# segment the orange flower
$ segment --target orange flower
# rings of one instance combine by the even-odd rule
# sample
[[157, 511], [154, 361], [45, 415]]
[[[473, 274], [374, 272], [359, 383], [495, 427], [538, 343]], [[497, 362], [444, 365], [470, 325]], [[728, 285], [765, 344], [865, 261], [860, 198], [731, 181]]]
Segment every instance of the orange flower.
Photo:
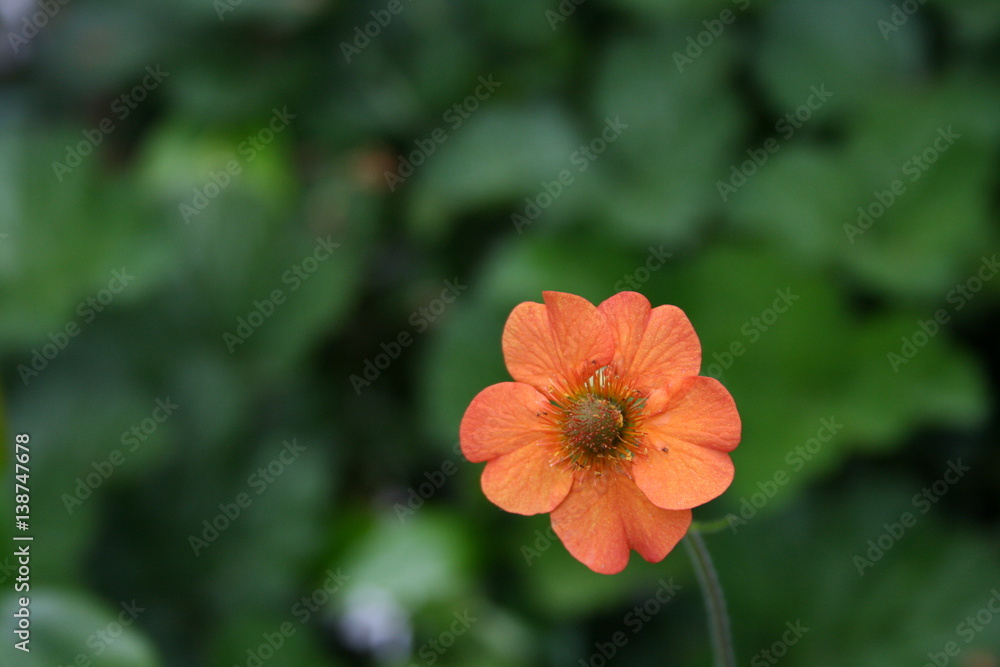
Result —
[[732, 397], [716, 379], [699, 376], [701, 347], [690, 321], [678, 307], [666, 305], [653, 309], [644, 295], [624, 291], [595, 306], [581, 297], [560, 292], [544, 292], [544, 304], [523, 302], [512, 311], [504, 330], [502, 343], [506, 365], [514, 381], [490, 385], [475, 397], [463, 417], [459, 433], [463, 452], [471, 462], [487, 461], [480, 484], [488, 499], [506, 511], [527, 515], [551, 512], [552, 527], [572, 555], [597, 573], [614, 574], [625, 568], [632, 548], [648, 561], [660, 562], [686, 533], [691, 521], [691, 509], [719, 496], [733, 480], [734, 468], [729, 454], [739, 443], [741, 423]]

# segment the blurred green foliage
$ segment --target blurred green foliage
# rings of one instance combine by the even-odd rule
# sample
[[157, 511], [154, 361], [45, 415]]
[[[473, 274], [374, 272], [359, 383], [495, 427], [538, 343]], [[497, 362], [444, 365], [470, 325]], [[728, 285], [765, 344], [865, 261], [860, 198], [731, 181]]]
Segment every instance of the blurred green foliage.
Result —
[[[615, 578], [594, 574], [570, 557], [549, 531], [548, 518], [508, 516], [483, 499], [474, 467], [456, 449], [458, 421], [479, 389], [506, 379], [499, 336], [510, 308], [554, 289], [599, 301], [624, 288], [685, 309], [702, 339], [704, 366], [734, 394], [745, 425], [732, 488], [695, 517], [730, 517], [731, 529], [707, 537], [729, 597], [739, 662], [794, 665], [916, 665], [956, 642], [955, 665], [1000, 665], [1000, 622], [982, 623], [1000, 580], [998, 409], [1000, 285], [996, 272], [1000, 5], [984, 0], [924, 4], [883, 0], [638, 0], [492, 3], [179, 0], [168, 3], [0, 3], [0, 334], [5, 452], [13, 454], [14, 433], [31, 434], [31, 654], [13, 649], [17, 565], [12, 546], [0, 552], [2, 665], [601, 665], [616, 631], [628, 636], [608, 665], [709, 664], [709, 649], [698, 588], [682, 548], [655, 566], [637, 558]], [[13, 458], [6, 456], [0, 513], [13, 517]], [[955, 460], [971, 468], [958, 482], [935, 486]], [[788, 622], [810, 628], [794, 645], [778, 646]], [[682, 587], [668, 604], [649, 605], [666, 581]], [[15, 526], [5, 518], [0, 537], [11, 545]], [[906, 511], [916, 523], [895, 537]]]

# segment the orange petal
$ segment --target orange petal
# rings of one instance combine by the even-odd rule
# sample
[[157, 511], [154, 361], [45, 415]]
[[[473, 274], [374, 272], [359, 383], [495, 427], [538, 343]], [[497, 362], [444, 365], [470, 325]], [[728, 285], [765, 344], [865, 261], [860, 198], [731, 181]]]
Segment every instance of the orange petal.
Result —
[[573, 477], [561, 464], [552, 465], [552, 450], [544, 445], [528, 445], [492, 460], [487, 464], [481, 479], [483, 492], [489, 500], [506, 511], [519, 514], [530, 515], [550, 512], [565, 499], [572, 485]]
[[648, 300], [641, 294], [634, 292], [621, 292], [601, 303], [598, 309], [605, 315], [615, 340], [615, 360], [627, 376], [643, 387], [655, 387], [663, 384], [670, 375], [697, 375], [701, 362], [701, 349], [700, 342], [688, 318], [681, 309], [671, 305], [665, 305], [652, 309]]
[[705, 377], [689, 377], [678, 383], [672, 394], [665, 398], [661, 392], [655, 392], [647, 402], [647, 408], [662, 411], [647, 418], [641, 426], [646, 435], [647, 452], [638, 456], [633, 463], [632, 473], [637, 485], [653, 503], [662, 508], [677, 510], [695, 507], [715, 498], [727, 489], [734, 477], [734, 468], [729, 453], [740, 441], [741, 422], [732, 397], [717, 380]]
[[672, 511], [657, 507], [637, 488], [634, 482], [623, 474], [610, 473], [599, 477], [585, 476], [576, 481], [569, 495], [551, 514], [553, 528], [571, 554], [592, 570], [604, 574], [614, 574], [623, 570], [629, 560], [629, 549], [635, 549], [647, 561], [658, 562], [666, 556], [686, 533], [691, 521], [691, 510]]
[[515, 380], [544, 388], [559, 380], [574, 378], [587, 368], [597, 369], [608, 364], [613, 356], [614, 343], [603, 317], [591, 303], [579, 296], [557, 292], [543, 292], [545, 305], [532, 302], [520, 303], [512, 312], [503, 331], [502, 345], [507, 368]]
[[553, 430], [536, 416], [539, 412], [551, 409], [551, 405], [545, 397], [529, 385], [515, 382], [505, 382], [488, 386], [476, 396], [467, 409], [460, 424], [460, 442], [463, 453], [469, 461], [480, 462], [506, 454], [524, 446], [551, 439]]

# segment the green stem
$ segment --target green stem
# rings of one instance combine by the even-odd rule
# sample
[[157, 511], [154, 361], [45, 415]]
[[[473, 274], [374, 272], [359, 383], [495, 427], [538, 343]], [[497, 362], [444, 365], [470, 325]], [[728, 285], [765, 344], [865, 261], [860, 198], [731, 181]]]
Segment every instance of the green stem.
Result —
[[697, 521], [693, 521], [690, 526], [690, 530], [703, 534], [714, 534], [730, 527], [730, 520], [726, 517], [706, 522]]
[[710, 556], [700, 532], [697, 526], [693, 525], [683, 541], [693, 564], [705, 601], [712, 643], [714, 659], [716, 667], [732, 667], [736, 665], [730, 628], [730, 624], [724, 595]]

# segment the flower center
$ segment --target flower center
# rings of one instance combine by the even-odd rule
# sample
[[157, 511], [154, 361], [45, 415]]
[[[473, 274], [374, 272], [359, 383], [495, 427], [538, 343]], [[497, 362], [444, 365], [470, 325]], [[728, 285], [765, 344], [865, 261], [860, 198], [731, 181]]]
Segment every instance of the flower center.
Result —
[[560, 462], [571, 472], [586, 471], [597, 476], [609, 473], [629, 473], [629, 464], [644, 447], [642, 425], [646, 396], [621, 376], [612, 365], [591, 372], [584, 378], [566, 383], [561, 386], [548, 386], [547, 391], [552, 412], [540, 412], [535, 415], [547, 421], [559, 434], [553, 465]]
[[621, 438], [625, 422], [623, 412], [616, 403], [610, 400], [591, 395], [585, 395], [573, 404], [567, 411], [564, 426], [564, 433], [569, 443], [579, 449], [588, 450], [591, 454], [599, 456], [607, 454], [617, 449]]

